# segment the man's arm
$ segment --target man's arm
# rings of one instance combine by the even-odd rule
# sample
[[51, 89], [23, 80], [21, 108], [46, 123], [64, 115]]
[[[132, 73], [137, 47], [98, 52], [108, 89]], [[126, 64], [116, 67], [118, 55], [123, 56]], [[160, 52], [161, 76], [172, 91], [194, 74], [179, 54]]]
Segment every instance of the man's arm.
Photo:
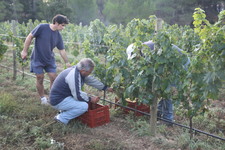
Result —
[[32, 34], [30, 33], [27, 37], [24, 43], [24, 47], [21, 53], [21, 55], [22, 59], [26, 59], [28, 52], [29, 47], [33, 39], [34, 38]]
[[67, 67], [71, 67], [71, 64], [69, 63], [67, 55], [65, 49], [61, 50], [59, 52], [65, 63]]
[[105, 90], [111, 92], [113, 92], [113, 89], [105, 85], [100, 81], [94, 77], [90, 75], [87, 77], [86, 77], [84, 81], [86, 84], [96, 88], [99, 90]]

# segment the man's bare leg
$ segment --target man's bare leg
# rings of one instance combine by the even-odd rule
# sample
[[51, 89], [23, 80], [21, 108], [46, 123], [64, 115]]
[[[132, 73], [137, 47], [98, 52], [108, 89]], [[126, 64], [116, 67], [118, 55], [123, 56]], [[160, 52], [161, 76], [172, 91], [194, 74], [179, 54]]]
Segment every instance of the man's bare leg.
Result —
[[44, 105], [48, 104], [48, 99], [45, 97], [44, 92], [44, 87], [43, 83], [44, 79], [44, 74], [36, 74], [36, 87], [39, 95], [41, 99], [41, 104], [46, 104]]
[[38, 93], [40, 97], [44, 97], [44, 87], [43, 83], [44, 79], [44, 74], [36, 74], [36, 86]]
[[50, 81], [50, 90], [54, 81], [57, 76], [57, 74], [55, 73], [51, 73], [53, 72], [49, 73], [48, 74]]

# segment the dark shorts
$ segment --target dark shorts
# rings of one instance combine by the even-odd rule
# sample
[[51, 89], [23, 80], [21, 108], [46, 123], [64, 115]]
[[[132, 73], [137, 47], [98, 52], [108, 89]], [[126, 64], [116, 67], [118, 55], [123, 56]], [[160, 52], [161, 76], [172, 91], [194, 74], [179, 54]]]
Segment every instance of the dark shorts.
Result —
[[56, 64], [55, 63], [47, 65], [37, 65], [31, 62], [30, 68], [30, 72], [37, 74], [43, 74], [44, 72], [44, 71], [48, 73], [56, 73]]

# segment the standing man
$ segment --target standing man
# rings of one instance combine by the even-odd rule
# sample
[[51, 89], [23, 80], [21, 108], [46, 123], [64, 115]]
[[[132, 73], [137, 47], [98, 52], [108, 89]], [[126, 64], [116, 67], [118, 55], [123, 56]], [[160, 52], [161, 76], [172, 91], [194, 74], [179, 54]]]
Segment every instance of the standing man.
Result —
[[44, 92], [44, 87], [43, 83], [44, 79], [44, 74], [46, 71], [48, 75], [50, 80], [50, 89], [57, 75], [56, 72], [56, 64], [53, 50], [56, 46], [58, 48], [59, 52], [65, 63], [68, 68], [70, 65], [68, 61], [68, 57], [67, 57], [62, 37], [59, 31], [63, 30], [65, 26], [69, 23], [69, 21], [66, 16], [58, 14], [59, 15], [54, 16], [52, 22], [52, 24], [40, 24], [34, 28], [31, 32], [26, 38], [25, 42], [24, 43], [24, 48], [21, 53], [21, 55], [22, 59], [26, 59], [28, 54], [28, 50], [33, 38], [35, 38], [35, 42], [31, 57], [30, 70], [31, 72], [35, 73], [36, 77], [36, 87], [41, 100], [41, 104], [48, 104], [48, 99], [45, 97]]
[[[158, 111], [157, 116], [167, 120], [171, 122], [173, 122], [174, 117], [173, 112], [173, 104], [171, 99], [163, 99], [159, 101], [158, 106]], [[132, 59], [132, 58], [136, 57], [136, 53], [135, 55], [133, 52], [135, 48], [133, 44], [129, 45], [126, 51], [127, 55], [128, 55], [128, 59]], [[149, 41], [142, 43], [146, 45], [151, 49], [149, 50], [154, 50], [154, 42], [150, 40], [151, 41]], [[177, 46], [172, 44], [173, 49], [178, 51], [181, 55], [183, 54], [183, 50], [178, 47]], [[183, 66], [184, 69], [187, 70], [187, 68], [190, 63], [190, 60], [187, 56], [187, 61]], [[169, 126], [173, 124], [170, 123], [164, 123]], [[143, 56], [143, 54], [141, 50], [140, 51], [141, 56]]]
[[63, 71], [59, 74], [54, 82], [50, 92], [50, 103], [52, 107], [60, 111], [60, 113], [59, 114], [55, 116], [55, 120], [62, 123], [66, 125], [70, 120], [75, 118], [81, 115], [87, 111], [88, 109], [88, 103], [97, 103], [100, 99], [99, 97], [95, 96], [90, 97], [86, 92], [82, 91], [82, 87], [84, 83], [88, 85], [96, 88], [99, 90], [105, 90], [113, 93], [113, 89], [108, 87], [98, 80], [93, 77], [94, 76], [88, 76], [93, 72], [95, 64], [90, 58], [83, 58], [78, 64]]

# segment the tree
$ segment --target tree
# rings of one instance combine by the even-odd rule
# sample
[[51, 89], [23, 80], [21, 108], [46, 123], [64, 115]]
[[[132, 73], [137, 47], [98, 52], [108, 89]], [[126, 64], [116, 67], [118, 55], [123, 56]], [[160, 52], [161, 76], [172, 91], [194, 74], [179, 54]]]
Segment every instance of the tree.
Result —
[[96, 19], [98, 14], [98, 9], [97, 5], [96, 0], [84, 0], [86, 1], [80, 0], [68, 0], [68, 4], [72, 11], [72, 15], [70, 16], [70, 20], [75, 23], [77, 24], [82, 23], [83, 25], [87, 25], [92, 21]]
[[19, 0], [4, 0], [0, 2], [2, 8], [1, 11], [2, 21], [9, 20], [18, 20], [22, 18], [20, 16], [23, 11], [23, 7], [24, 8], [22, 4], [21, 4]]
[[70, 7], [68, 7], [68, 5], [67, 0], [50, 0], [48, 1], [43, 3], [39, 3], [38, 9], [40, 9], [39, 13], [38, 11], [37, 14], [37, 18], [41, 19], [42, 20], [47, 20], [45, 21], [50, 22], [52, 21], [52, 17], [56, 15], [57, 14], [61, 14], [65, 15], [70, 19], [72, 11]]
[[105, 2], [105, 6], [103, 12], [103, 13], [105, 16], [107, 21], [111, 22], [109, 23], [120, 24], [124, 24], [124, 25], [131, 20], [135, 18], [146, 19], [151, 15], [153, 15], [154, 11], [154, 5], [151, 0], [131, 0], [127, 1], [115, 0], [108, 0]]
[[7, 8], [7, 2], [5, 1], [0, 1], [0, 21], [4, 21], [6, 18], [7, 14], [9, 10], [5, 8]]

